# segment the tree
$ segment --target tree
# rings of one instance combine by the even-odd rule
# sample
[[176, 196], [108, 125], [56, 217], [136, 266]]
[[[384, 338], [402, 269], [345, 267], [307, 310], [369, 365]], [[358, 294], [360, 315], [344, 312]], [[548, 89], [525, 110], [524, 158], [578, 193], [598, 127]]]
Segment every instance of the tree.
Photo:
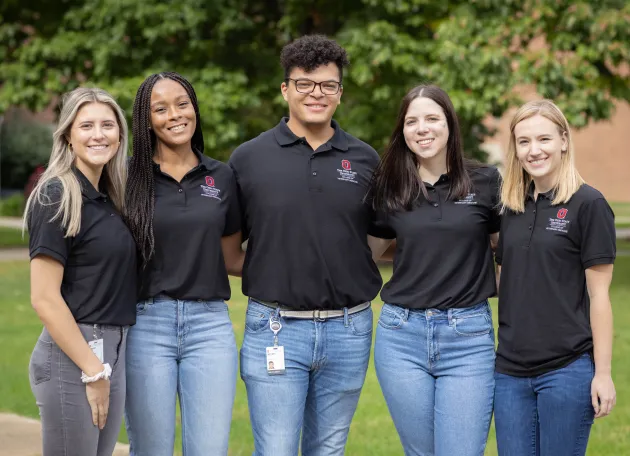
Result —
[[286, 111], [278, 90], [283, 77], [278, 61], [282, 45], [305, 33], [326, 33], [348, 49], [352, 64], [344, 78], [344, 93], [337, 117], [345, 129], [382, 150], [392, 129], [399, 103], [406, 90], [421, 82], [435, 82], [448, 91], [460, 116], [468, 154], [480, 156], [479, 145], [490, 133], [484, 122], [488, 115], [500, 116], [519, 102], [515, 87], [533, 84], [541, 95], [555, 99], [576, 127], [611, 116], [614, 100], [630, 100], [630, 88], [627, 63], [630, 59], [630, 3], [626, 0], [456, 0], [445, 2], [421, 0], [183, 0], [153, 3], [136, 0], [32, 0], [26, 9], [16, 0], [1, 5], [0, 48], [0, 113], [12, 105], [24, 105], [35, 110], [43, 108], [62, 93], [81, 84], [98, 85], [112, 92], [129, 114], [138, 84], [151, 72], [175, 70], [190, 78], [198, 94], [208, 152], [224, 160], [236, 145], [273, 126]]

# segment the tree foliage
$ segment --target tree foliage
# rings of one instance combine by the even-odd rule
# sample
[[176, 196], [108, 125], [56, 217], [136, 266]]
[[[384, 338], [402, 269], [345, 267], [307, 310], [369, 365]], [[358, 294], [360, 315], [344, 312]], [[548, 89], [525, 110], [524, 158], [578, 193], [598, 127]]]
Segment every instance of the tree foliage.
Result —
[[626, 0], [454, 0], [446, 2], [427, 0], [184, 0], [155, 2], [136, 0], [29, 0], [27, 7], [20, 0], [5, 0], [0, 9], [0, 113], [12, 105], [24, 105], [34, 110], [43, 109], [64, 92], [81, 84], [98, 85], [112, 92], [129, 114], [138, 84], [150, 73], [166, 70], [179, 71], [191, 80], [198, 93], [208, 153], [225, 159], [236, 145], [273, 126], [286, 111], [279, 89], [283, 77], [278, 58], [282, 45], [305, 33], [325, 33], [347, 48], [352, 63], [344, 77], [344, 93], [337, 117], [345, 129], [381, 150], [387, 141], [403, 94], [421, 81], [437, 83], [449, 92], [461, 119], [467, 153], [478, 156], [480, 142], [491, 133], [484, 122], [488, 115], [499, 116], [520, 101], [514, 88], [533, 84], [541, 95], [557, 100], [574, 126], [610, 117], [616, 99], [630, 100], [628, 65], [630, 61], [630, 3]]

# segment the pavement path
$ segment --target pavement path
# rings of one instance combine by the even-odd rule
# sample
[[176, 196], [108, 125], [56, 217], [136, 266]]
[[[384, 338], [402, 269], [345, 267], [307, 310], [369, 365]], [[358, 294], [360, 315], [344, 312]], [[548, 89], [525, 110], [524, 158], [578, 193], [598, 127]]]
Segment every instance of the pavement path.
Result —
[[[39, 421], [31, 418], [27, 418], [11, 414], [0, 413], [0, 456], [41, 456], [41, 426]], [[118, 443], [112, 456], [129, 456], [129, 445]]]
[[21, 229], [22, 227], [22, 218], [16, 217], [0, 217], [0, 226], [3, 227], [16, 228]]

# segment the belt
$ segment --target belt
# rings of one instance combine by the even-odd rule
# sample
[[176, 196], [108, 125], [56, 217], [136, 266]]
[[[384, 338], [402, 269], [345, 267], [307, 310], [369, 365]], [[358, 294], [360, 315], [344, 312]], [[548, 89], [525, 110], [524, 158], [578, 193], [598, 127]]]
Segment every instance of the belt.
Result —
[[[331, 318], [344, 317], [344, 310], [312, 310], [300, 311], [294, 310], [281, 306], [274, 302], [263, 301], [255, 298], [251, 298], [256, 302], [273, 309], [279, 309], [279, 313], [281, 317], [300, 319], [306, 319], [323, 320]], [[347, 314], [350, 315], [364, 310], [369, 308], [372, 303], [368, 301], [352, 307], [347, 308]]]

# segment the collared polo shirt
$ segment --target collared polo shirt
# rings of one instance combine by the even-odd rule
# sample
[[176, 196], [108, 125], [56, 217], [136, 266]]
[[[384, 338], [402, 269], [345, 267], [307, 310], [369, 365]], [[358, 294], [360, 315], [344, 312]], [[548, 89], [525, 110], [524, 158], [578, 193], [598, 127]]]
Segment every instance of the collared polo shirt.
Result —
[[274, 302], [298, 310], [335, 309], [354, 306], [374, 298], [382, 285], [380, 274], [372, 259], [367, 240], [368, 233], [378, 236], [379, 232], [373, 227], [374, 215], [368, 204], [363, 202], [373, 171], [380, 158], [373, 148], [342, 130], [336, 122], [332, 121], [334, 133], [331, 139], [314, 151], [305, 139], [297, 136], [290, 130], [284, 117], [276, 127], [241, 145], [233, 153], [229, 161], [237, 179], [240, 193], [245, 235], [249, 237], [243, 276], [243, 293], [253, 298]]
[[390, 230], [390, 237], [397, 239], [392, 278], [382, 289], [381, 298], [385, 302], [412, 309], [424, 309], [431, 308], [442, 309], [470, 307], [496, 294], [496, 284], [489, 235], [498, 232], [500, 227], [499, 206], [500, 174], [494, 166], [471, 168], [468, 172], [474, 188], [463, 199], [448, 198], [451, 182], [448, 175], [442, 175], [434, 185], [425, 183], [429, 199], [421, 195], [412, 210], [381, 214], [378, 219]]
[[30, 259], [43, 255], [53, 258], [64, 266], [61, 293], [77, 323], [114, 325], [121, 326], [134, 324], [136, 315], [137, 285], [136, 247], [132, 235], [106, 194], [98, 192], [79, 170], [74, 169], [82, 190], [81, 224], [79, 233], [73, 237], [65, 237], [65, 230], [61, 225], [61, 218], [51, 221], [59, 207], [63, 188], [58, 180], [48, 186], [41, 202], [35, 199], [28, 219]]
[[526, 199], [524, 213], [506, 212], [503, 217], [499, 245], [496, 254], [497, 263], [502, 266], [499, 295], [499, 341], [496, 363], [497, 372], [515, 376], [537, 376], [565, 366], [593, 348], [590, 320], [590, 302], [586, 284], [585, 270], [597, 264], [613, 264], [616, 254], [616, 244], [613, 212], [601, 193], [584, 183], [566, 204], [552, 205], [553, 193], [542, 194], [534, 201], [532, 187]]
[[154, 164], [154, 174], [155, 196], [153, 226], [155, 241], [154, 253], [142, 274], [140, 298], [146, 299], [163, 293], [174, 299], [187, 300], [226, 300], [230, 298], [230, 287], [221, 246], [221, 238], [239, 232], [241, 223], [235, 180], [231, 169], [225, 164], [195, 151], [200, 163], [188, 172], [179, 182], [169, 175], [161, 171], [159, 164]]

